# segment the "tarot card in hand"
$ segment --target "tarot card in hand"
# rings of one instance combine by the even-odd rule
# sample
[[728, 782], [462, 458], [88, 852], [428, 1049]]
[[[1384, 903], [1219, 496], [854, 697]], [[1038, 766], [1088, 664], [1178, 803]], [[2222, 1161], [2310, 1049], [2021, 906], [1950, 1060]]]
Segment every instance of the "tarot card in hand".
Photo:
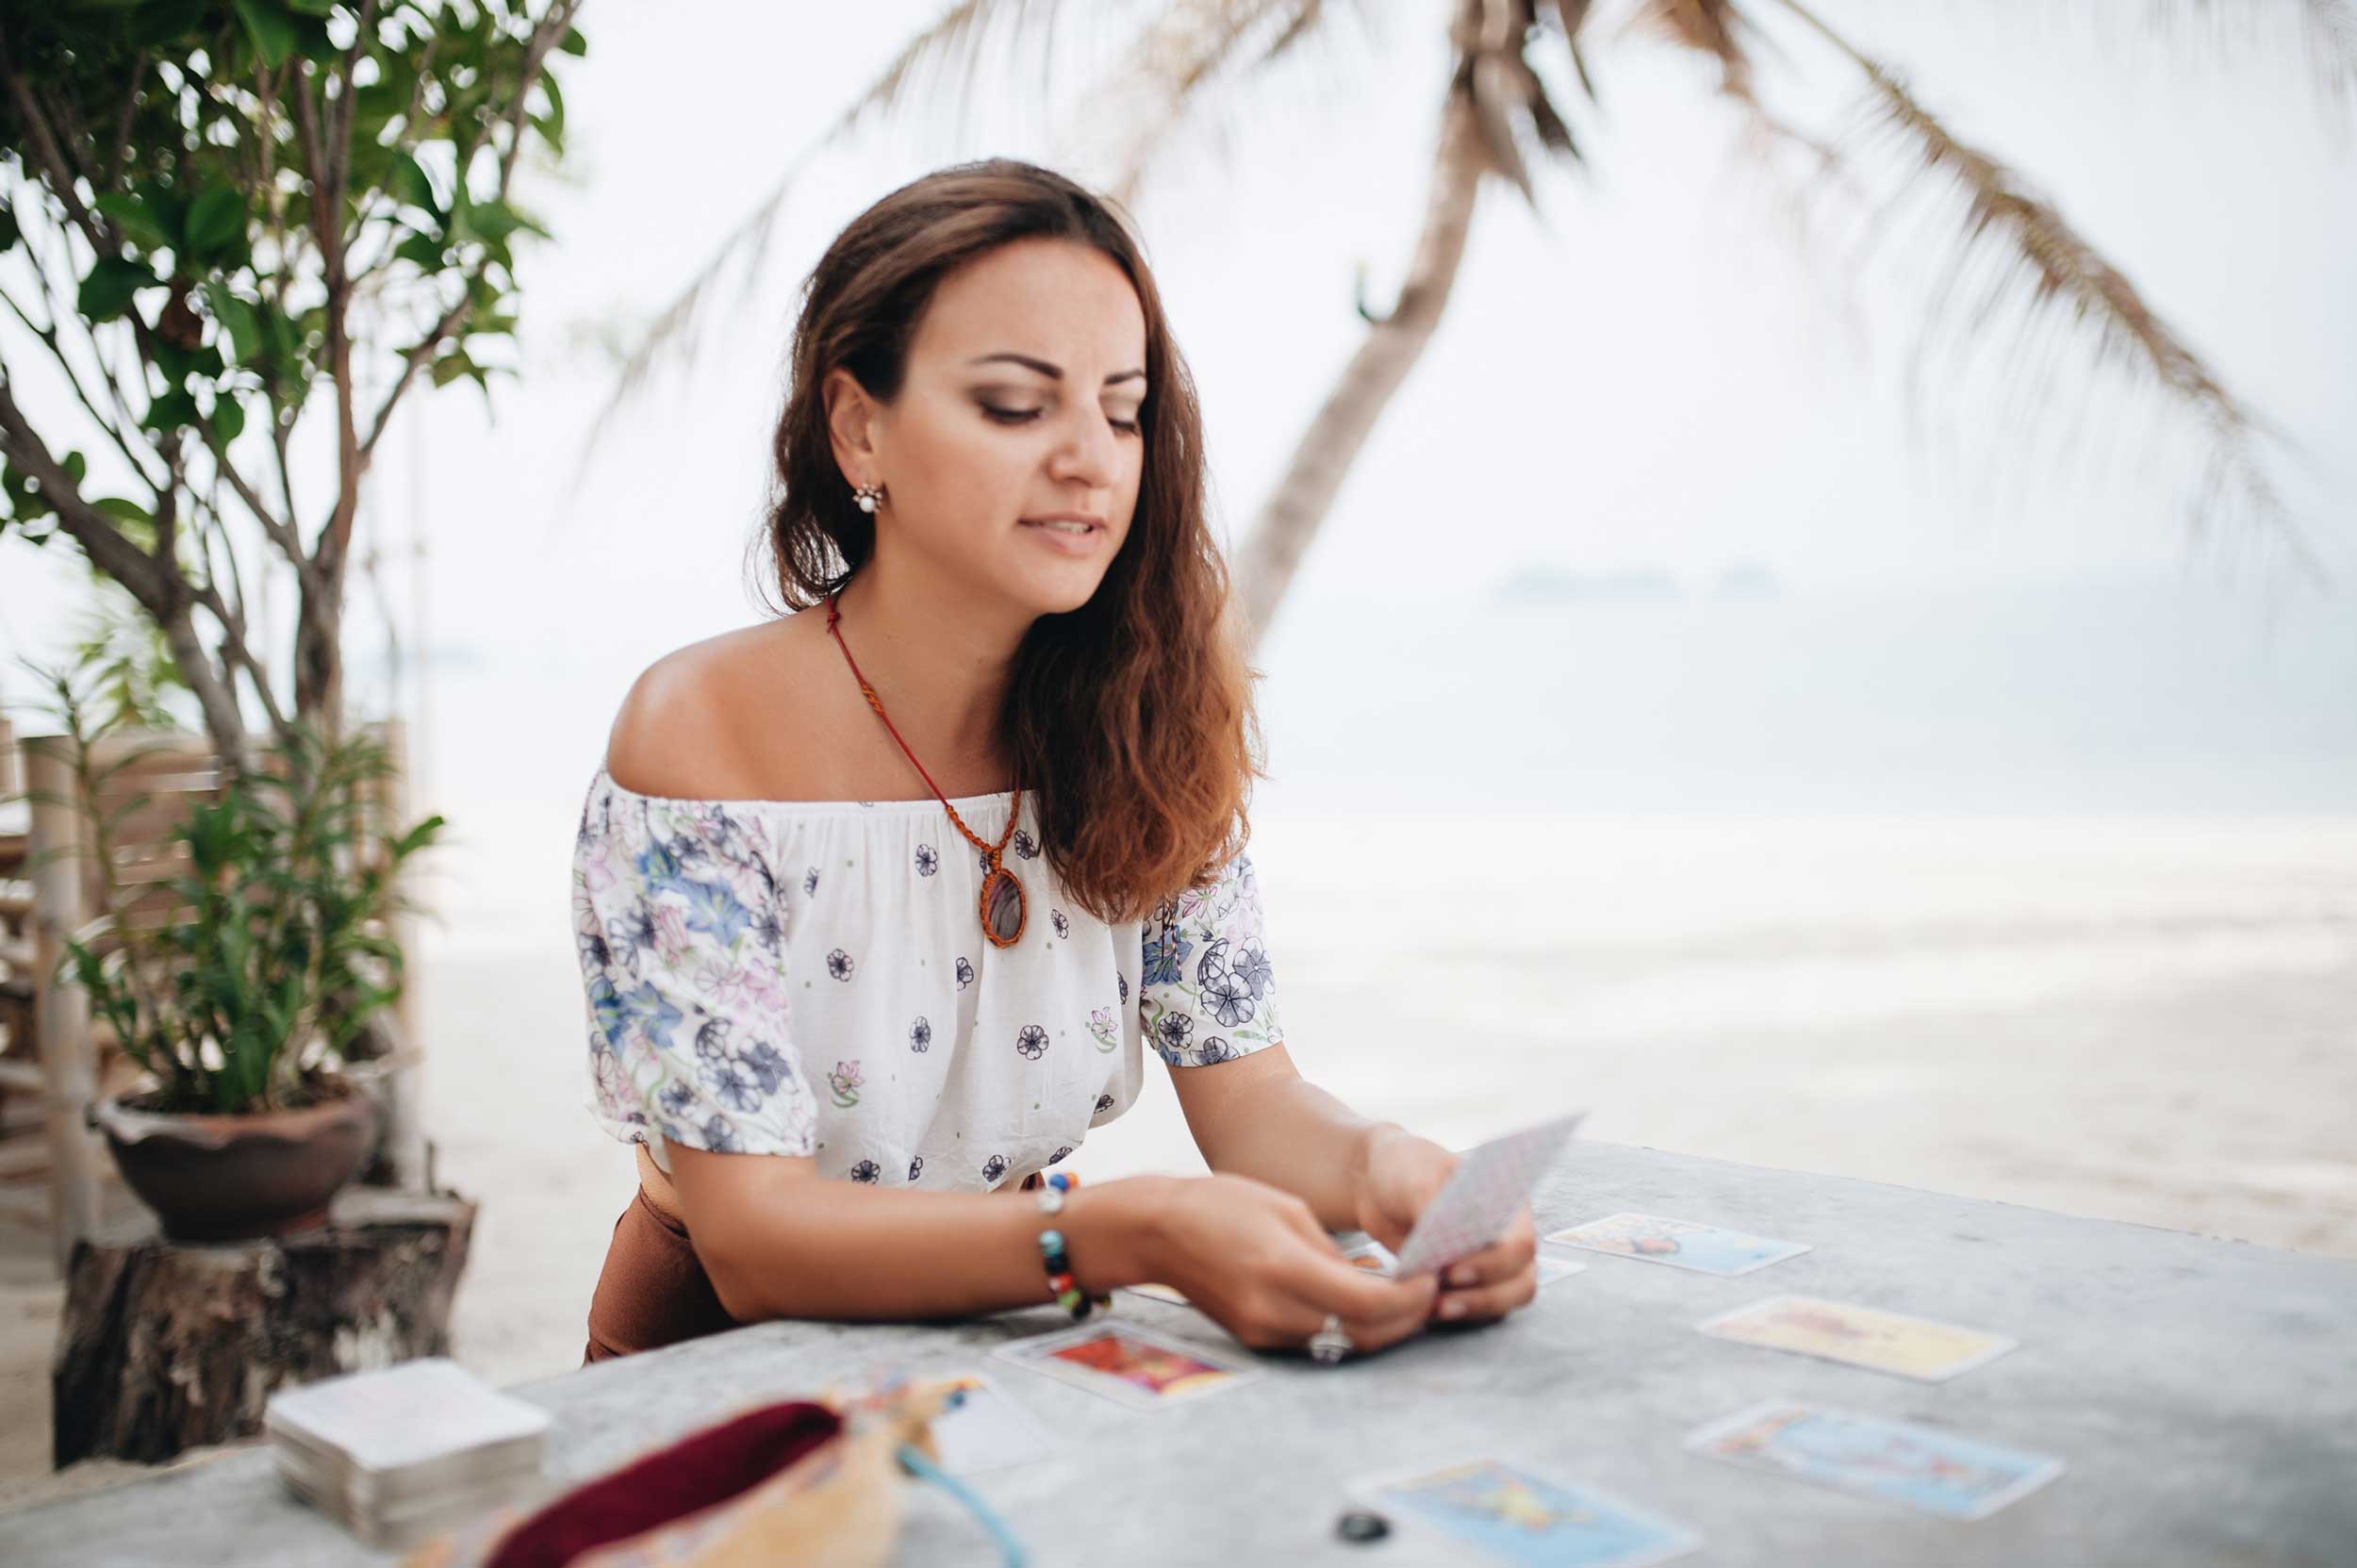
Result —
[[1727, 1277], [1743, 1274], [1811, 1250], [1807, 1245], [1768, 1239], [1701, 1223], [1637, 1213], [1621, 1213], [1553, 1232], [1544, 1238], [1549, 1242]]
[[1944, 1381], [2015, 1348], [2017, 1340], [1988, 1332], [1864, 1307], [1799, 1296], [1779, 1296], [1719, 1315], [1697, 1326], [1703, 1333], [1739, 1343], [1790, 1351], [1930, 1382]]
[[944, 1378], [953, 1403], [929, 1424], [941, 1469], [955, 1476], [1026, 1463], [1054, 1452], [1060, 1445], [1042, 1424], [995, 1382], [977, 1371]]
[[1133, 1407], [1159, 1408], [1230, 1389], [1260, 1376], [1256, 1368], [1133, 1324], [1102, 1324], [1018, 1341], [999, 1347], [994, 1354], [1033, 1372], [1057, 1378]]
[[1371, 1477], [1351, 1488], [1355, 1494], [1393, 1518], [1428, 1527], [1501, 1562], [1535, 1568], [1642, 1568], [1694, 1550], [1702, 1542], [1691, 1531], [1644, 1513], [1587, 1487], [1559, 1483], [1513, 1463], [1485, 1459], [1418, 1471]]
[[1585, 1114], [1575, 1113], [1492, 1140], [1464, 1154], [1440, 1193], [1427, 1204], [1400, 1248], [1394, 1273], [1403, 1278], [1441, 1269], [1500, 1240], [1525, 1203], [1538, 1179], [1552, 1163]]
[[[1355, 1266], [1390, 1278], [1397, 1277], [1398, 1259], [1378, 1242], [1370, 1238], [1343, 1250], [1343, 1257]], [[1584, 1271], [1584, 1263], [1554, 1255], [1541, 1248], [1534, 1259], [1538, 1283], [1541, 1288], [1559, 1279]]]
[[1695, 1431], [1686, 1442], [1690, 1451], [1739, 1465], [1778, 1474], [1960, 1520], [1980, 1520], [2061, 1475], [2065, 1461], [2055, 1457], [1984, 1443], [1931, 1427], [1793, 1401], [1771, 1401]]

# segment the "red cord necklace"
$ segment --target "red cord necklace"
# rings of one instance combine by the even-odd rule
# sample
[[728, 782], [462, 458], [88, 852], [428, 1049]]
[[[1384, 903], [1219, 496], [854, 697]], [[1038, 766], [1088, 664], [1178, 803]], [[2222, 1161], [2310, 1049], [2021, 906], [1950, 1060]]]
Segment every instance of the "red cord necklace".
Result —
[[827, 628], [837, 642], [866, 701], [942, 802], [956, 829], [981, 852], [987, 867], [978, 900], [978, 913], [985, 937], [997, 948], [1009, 948], [1018, 941], [1028, 922], [1027, 898], [1017, 878], [1002, 865], [1003, 852], [1020, 816], [1021, 790], [1019, 782], [1014, 788], [1007, 826], [997, 845], [987, 844], [969, 830], [893, 725], [876, 693], [861, 673], [839, 630], [839, 589], [829, 596]]

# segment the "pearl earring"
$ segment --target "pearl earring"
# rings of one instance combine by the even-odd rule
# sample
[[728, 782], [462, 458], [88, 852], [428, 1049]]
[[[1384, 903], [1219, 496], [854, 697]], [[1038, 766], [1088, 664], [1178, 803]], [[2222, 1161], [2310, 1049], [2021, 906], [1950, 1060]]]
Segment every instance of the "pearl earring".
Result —
[[871, 515], [876, 511], [882, 493], [882, 486], [859, 486], [854, 490], [855, 502], [863, 511]]

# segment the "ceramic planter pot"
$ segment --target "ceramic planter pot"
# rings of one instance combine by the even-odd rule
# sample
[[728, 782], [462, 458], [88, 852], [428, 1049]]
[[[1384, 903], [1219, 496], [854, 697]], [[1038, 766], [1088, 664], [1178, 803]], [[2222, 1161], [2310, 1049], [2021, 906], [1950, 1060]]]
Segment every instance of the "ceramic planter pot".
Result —
[[348, 1083], [341, 1094], [302, 1110], [239, 1114], [161, 1114], [134, 1108], [137, 1096], [116, 1097], [98, 1105], [92, 1114], [128, 1186], [157, 1214], [166, 1236], [178, 1241], [219, 1242], [287, 1233], [324, 1225], [330, 1200], [355, 1174], [376, 1142], [377, 1109], [372, 1098]]

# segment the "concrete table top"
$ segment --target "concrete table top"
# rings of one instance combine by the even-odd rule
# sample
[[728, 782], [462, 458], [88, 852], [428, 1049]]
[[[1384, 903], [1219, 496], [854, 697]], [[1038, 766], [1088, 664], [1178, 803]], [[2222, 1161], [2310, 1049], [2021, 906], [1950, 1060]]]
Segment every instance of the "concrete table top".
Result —
[[[1346, 1482], [1369, 1473], [1485, 1454], [1603, 1490], [1701, 1534], [1692, 1563], [2348, 1564], [2357, 1561], [2357, 1263], [1882, 1185], [1575, 1140], [1540, 1188], [1541, 1231], [1630, 1209], [1812, 1244], [1804, 1255], [1733, 1279], [1578, 1251], [1585, 1267], [1501, 1326], [1427, 1335], [1385, 1354], [1327, 1369], [1298, 1358], [1266, 1358], [1254, 1383], [1162, 1411], [1136, 1411], [985, 1358], [1006, 1341], [1067, 1326], [1052, 1306], [941, 1328], [771, 1323], [573, 1372], [512, 1391], [552, 1411], [551, 1480], [579, 1479], [751, 1401], [796, 1396], [885, 1365], [924, 1373], [981, 1366], [1066, 1442], [1053, 1458], [970, 1478], [1043, 1563], [1399, 1564], [1469, 1560], [1409, 1533], [1357, 1546], [1333, 1535]], [[11, 1565], [390, 1563], [286, 1493], [259, 1448], [105, 1493], [0, 1518], [0, 1560]], [[1805, 1397], [2065, 1458], [2061, 1477], [1986, 1520], [1959, 1523], [1692, 1456], [1681, 1444], [1691, 1429], [1769, 1397]], [[1711, 1338], [1693, 1326], [1727, 1309], [1787, 1292], [1821, 1296], [2009, 1334], [2019, 1348], [1937, 1386]], [[978, 1524], [932, 1487], [912, 1487], [900, 1560], [913, 1564], [997, 1562]], [[1120, 1313], [1216, 1347], [1233, 1343], [1189, 1309], [1124, 1295]]]

